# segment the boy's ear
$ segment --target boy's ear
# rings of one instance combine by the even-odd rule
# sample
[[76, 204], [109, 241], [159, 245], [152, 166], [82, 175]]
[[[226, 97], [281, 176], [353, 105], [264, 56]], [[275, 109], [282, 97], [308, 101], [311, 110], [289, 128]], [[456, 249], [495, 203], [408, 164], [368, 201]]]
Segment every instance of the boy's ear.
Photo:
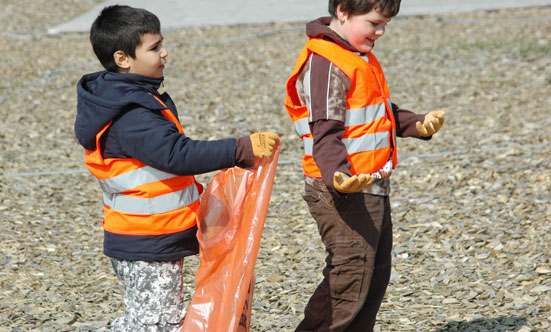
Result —
[[120, 50], [118, 51], [117, 51], [113, 54], [114, 60], [117, 66], [122, 69], [125, 70], [129, 69], [130, 67], [129, 56], [124, 52]]
[[342, 23], [346, 21], [347, 15], [348, 17], [347, 13], [343, 12], [341, 6], [341, 4], [340, 3], [337, 7], [336, 12], [338, 21]]

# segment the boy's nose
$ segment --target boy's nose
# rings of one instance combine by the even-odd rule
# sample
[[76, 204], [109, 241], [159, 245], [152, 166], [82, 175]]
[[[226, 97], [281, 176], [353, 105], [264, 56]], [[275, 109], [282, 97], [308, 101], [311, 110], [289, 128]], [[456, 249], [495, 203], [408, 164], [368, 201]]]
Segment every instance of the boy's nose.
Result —
[[160, 56], [163, 57], [163, 58], [168, 56], [168, 52], [166, 48], [163, 47], [161, 51], [161, 52]]

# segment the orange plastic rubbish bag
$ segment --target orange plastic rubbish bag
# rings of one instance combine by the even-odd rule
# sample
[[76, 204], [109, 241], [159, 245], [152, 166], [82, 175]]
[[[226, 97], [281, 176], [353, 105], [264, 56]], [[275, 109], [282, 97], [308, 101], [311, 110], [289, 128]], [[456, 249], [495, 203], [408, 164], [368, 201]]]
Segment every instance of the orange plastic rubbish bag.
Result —
[[260, 240], [269, 203], [279, 155], [279, 147], [277, 145], [271, 158], [256, 159], [254, 169], [244, 169], [236, 167], [219, 172], [215, 175], [202, 197], [198, 215], [198, 234], [200, 264], [196, 273], [196, 289], [188, 309], [182, 330], [184, 332], [249, 332], [254, 286], [254, 268], [260, 244]]

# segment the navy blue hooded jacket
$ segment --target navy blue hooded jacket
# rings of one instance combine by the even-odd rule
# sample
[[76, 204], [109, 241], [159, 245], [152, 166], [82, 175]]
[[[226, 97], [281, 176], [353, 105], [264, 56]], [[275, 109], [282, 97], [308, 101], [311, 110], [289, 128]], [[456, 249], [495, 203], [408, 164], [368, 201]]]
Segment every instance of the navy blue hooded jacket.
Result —
[[[108, 122], [113, 122], [102, 136], [100, 145], [103, 158], [134, 158], [148, 165], [161, 170], [179, 175], [194, 175], [236, 166], [247, 167], [254, 167], [254, 157], [249, 136], [209, 141], [194, 140], [179, 132], [175, 124], [160, 112], [165, 108], [153, 95], [162, 100], [178, 119], [178, 114], [173, 101], [167, 93], [159, 94], [157, 90], [164, 80], [135, 74], [123, 74], [104, 71], [83, 76], [77, 85], [77, 94], [78, 98], [75, 131], [77, 139], [84, 148], [90, 150], [96, 150], [96, 135]], [[104, 253], [108, 256], [120, 259], [135, 260], [153, 260], [162, 261], [175, 260], [198, 252], [198, 244], [196, 238], [196, 227], [180, 233], [157, 236], [135, 236], [121, 235], [105, 232], [104, 245]]]

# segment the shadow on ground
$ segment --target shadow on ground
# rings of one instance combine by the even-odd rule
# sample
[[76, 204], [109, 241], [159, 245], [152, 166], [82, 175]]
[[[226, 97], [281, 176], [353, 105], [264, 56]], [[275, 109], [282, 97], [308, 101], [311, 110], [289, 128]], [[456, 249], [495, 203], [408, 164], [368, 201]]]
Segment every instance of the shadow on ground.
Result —
[[466, 322], [467, 321], [450, 321], [447, 325], [431, 332], [480, 332], [484, 331], [493, 332], [513, 332], [518, 330], [522, 327], [527, 325], [527, 319], [522, 317], [500, 317], [491, 319], [481, 318]]

